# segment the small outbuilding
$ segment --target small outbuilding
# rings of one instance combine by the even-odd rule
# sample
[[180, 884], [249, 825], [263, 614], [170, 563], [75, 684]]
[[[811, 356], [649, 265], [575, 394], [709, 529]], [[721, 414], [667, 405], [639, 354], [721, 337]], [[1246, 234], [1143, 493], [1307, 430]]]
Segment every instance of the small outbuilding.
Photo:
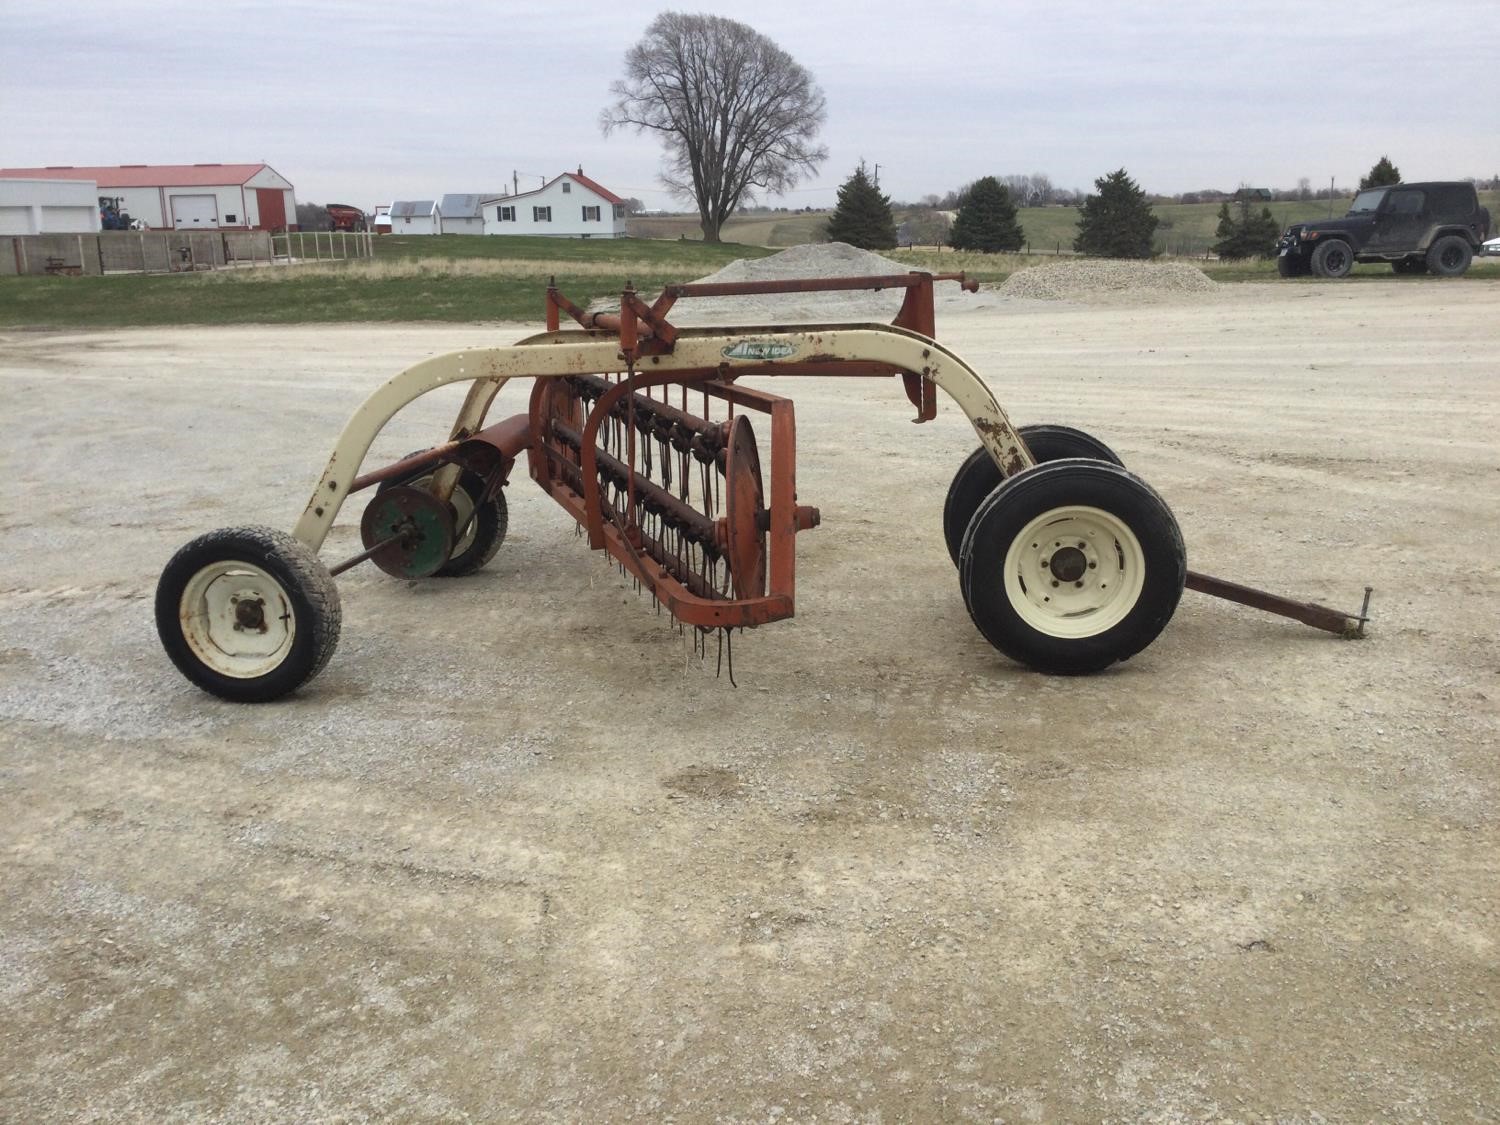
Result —
[[485, 233], [481, 204], [483, 200], [493, 197], [496, 193], [443, 194], [438, 206], [441, 217], [441, 230], [443, 234], [481, 235]]
[[209, 164], [183, 165], [132, 165], [97, 167], [58, 166], [0, 169], [0, 178], [93, 181], [97, 186], [96, 209], [107, 202], [115, 211], [127, 213], [153, 230], [296, 230], [296, 205], [292, 184], [265, 164]]
[[487, 199], [482, 205], [485, 233], [491, 235], [535, 235], [576, 238], [620, 238], [626, 236], [626, 205], [623, 199], [586, 176], [580, 166], [576, 172], [563, 173], [534, 191]]
[[405, 201], [392, 201], [389, 212], [390, 232], [394, 235], [436, 235], [442, 233], [442, 218], [441, 209], [435, 201], [429, 200]]

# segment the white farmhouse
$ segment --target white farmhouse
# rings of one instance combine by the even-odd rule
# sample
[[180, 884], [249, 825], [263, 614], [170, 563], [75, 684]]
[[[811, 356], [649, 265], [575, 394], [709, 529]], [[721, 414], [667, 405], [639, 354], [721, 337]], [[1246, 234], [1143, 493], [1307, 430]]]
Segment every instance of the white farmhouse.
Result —
[[626, 201], [584, 175], [581, 167], [575, 172], [563, 173], [535, 191], [485, 200], [482, 206], [485, 233], [491, 235], [535, 235], [574, 238], [620, 238], [626, 236]]
[[115, 207], [155, 230], [266, 230], [297, 229], [293, 185], [266, 164], [230, 164], [208, 163], [188, 165], [130, 165], [99, 167], [0, 168], [0, 178], [94, 181], [100, 198], [113, 199]]
[[442, 217], [441, 210], [437, 203], [431, 200], [399, 201], [392, 202], [389, 209], [390, 233], [394, 235], [436, 235], [442, 232]]

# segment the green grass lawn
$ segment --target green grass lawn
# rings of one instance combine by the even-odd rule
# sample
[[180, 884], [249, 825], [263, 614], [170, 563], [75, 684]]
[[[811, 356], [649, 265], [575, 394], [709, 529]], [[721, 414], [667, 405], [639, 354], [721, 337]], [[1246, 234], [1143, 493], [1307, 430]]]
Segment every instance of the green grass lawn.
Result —
[[564, 294], [579, 305], [618, 294], [627, 280], [649, 295], [668, 283], [695, 280], [738, 258], [763, 256], [772, 252], [764, 247], [724, 244], [504, 237], [377, 237], [373, 261], [326, 262], [209, 273], [150, 276], [0, 278], [0, 327], [80, 327], [438, 321], [449, 322], [510, 321], [541, 324], [544, 318], [544, 289], [553, 276]]

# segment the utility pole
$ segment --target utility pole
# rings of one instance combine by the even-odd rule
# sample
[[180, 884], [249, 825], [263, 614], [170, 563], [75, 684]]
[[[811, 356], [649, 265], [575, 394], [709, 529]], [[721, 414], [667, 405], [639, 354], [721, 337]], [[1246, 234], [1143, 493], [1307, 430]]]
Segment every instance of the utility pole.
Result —
[[879, 175], [880, 165], [878, 162], [874, 164], [874, 185], [878, 190], [879, 182]]
[[1333, 202], [1335, 187], [1335, 177], [1331, 176], [1330, 181], [1329, 204], [1328, 217], [1332, 219], [1333, 213]]

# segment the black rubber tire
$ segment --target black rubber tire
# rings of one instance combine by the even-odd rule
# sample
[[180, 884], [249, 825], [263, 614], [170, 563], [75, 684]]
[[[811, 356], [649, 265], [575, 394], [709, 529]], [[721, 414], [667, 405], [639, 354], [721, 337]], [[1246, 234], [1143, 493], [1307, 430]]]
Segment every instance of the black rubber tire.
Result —
[[1442, 277], [1457, 277], [1466, 272], [1472, 262], [1473, 250], [1467, 240], [1461, 236], [1449, 234], [1438, 238], [1428, 249], [1426, 257], [1427, 270], [1434, 275]]
[[[1186, 579], [1186, 556], [1180, 529], [1168, 506], [1146, 483], [1119, 466], [1095, 460], [1064, 460], [1042, 464], [1008, 479], [989, 496], [971, 521], [963, 544], [959, 580], [972, 619], [991, 644], [1011, 658], [1044, 673], [1069, 675], [1096, 672], [1134, 655], [1151, 643], [1168, 623], [1180, 599]], [[1049, 631], [1026, 619], [1013, 603], [1002, 574], [1009, 549], [1027, 526], [1055, 511], [1061, 516], [1070, 509], [1099, 509], [1129, 529], [1140, 546], [1144, 575], [1140, 589], [1129, 606], [1119, 606], [1119, 620], [1095, 634], [1071, 636]], [[1116, 539], [1113, 552], [1123, 559], [1124, 550]], [[1056, 620], [1076, 622], [1079, 618], [1059, 615]]]
[[1289, 254], [1277, 257], [1277, 268], [1279, 276], [1285, 279], [1295, 278], [1308, 275], [1310, 268], [1306, 259], [1299, 256]]
[[[950, 556], [955, 566], [959, 566], [962, 541], [970, 521], [983, 502], [1003, 480], [1002, 473], [982, 445], [961, 465], [950, 486], [943, 510], [943, 532]], [[1032, 424], [1017, 429], [1036, 460], [1041, 463], [1070, 458], [1091, 458], [1123, 466], [1122, 460], [1108, 445], [1082, 430], [1062, 425]]]
[[1340, 239], [1328, 239], [1319, 243], [1311, 256], [1311, 267], [1314, 273], [1323, 278], [1336, 280], [1348, 276], [1354, 263], [1354, 252], [1349, 244]]
[[[155, 615], [158, 634], [169, 657], [186, 678], [209, 693], [234, 702], [254, 703], [272, 701], [296, 690], [323, 670], [337, 645], [341, 628], [341, 607], [337, 589], [326, 567], [309, 548], [289, 534], [267, 527], [251, 526], [217, 530], [196, 538], [180, 549], [165, 566], [156, 590]], [[182, 598], [193, 578], [206, 568], [221, 562], [247, 562], [272, 576], [283, 592], [296, 629], [291, 643], [278, 665], [260, 675], [242, 678], [214, 669], [196, 654], [184, 631]]]
[[1406, 258], [1396, 260], [1391, 263], [1394, 273], [1402, 275], [1419, 275], [1428, 273], [1427, 263], [1423, 259]]
[[[455, 544], [455, 553], [434, 573], [433, 577], [463, 577], [477, 572], [491, 561], [504, 541], [508, 528], [508, 507], [503, 491], [497, 490], [489, 502], [479, 507], [474, 518], [474, 534], [468, 545], [459, 551]], [[471, 502], [484, 493], [485, 481], [478, 473], [464, 469], [456, 486], [464, 491]], [[376, 488], [376, 495], [398, 483], [420, 487], [433, 475], [425, 470], [413, 477], [384, 482]], [[455, 536], [460, 529], [455, 525]]]

